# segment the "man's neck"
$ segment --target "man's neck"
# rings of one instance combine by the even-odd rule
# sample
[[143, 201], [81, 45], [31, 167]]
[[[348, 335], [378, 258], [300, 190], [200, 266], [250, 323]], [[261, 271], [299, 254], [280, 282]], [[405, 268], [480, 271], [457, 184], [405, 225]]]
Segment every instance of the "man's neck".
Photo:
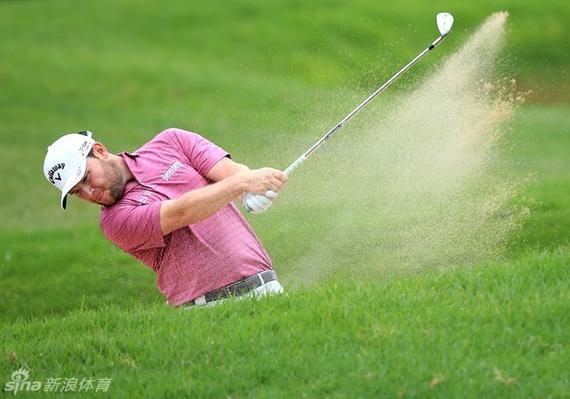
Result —
[[135, 180], [134, 176], [128, 167], [124, 159], [120, 156], [116, 156], [116, 161], [121, 171], [121, 175], [123, 176], [125, 184], [131, 181]]

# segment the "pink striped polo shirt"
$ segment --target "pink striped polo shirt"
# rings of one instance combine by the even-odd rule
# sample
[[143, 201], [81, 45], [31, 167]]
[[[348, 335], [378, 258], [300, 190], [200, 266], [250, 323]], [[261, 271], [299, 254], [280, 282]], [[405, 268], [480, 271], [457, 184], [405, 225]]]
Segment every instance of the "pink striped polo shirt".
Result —
[[111, 207], [102, 207], [100, 215], [100, 226], [105, 236], [122, 250], [138, 259], [157, 273], [157, 286], [171, 305], [178, 305], [191, 300], [205, 293], [227, 285], [241, 279], [272, 268], [270, 258], [252, 229], [232, 202], [210, 217], [200, 222], [186, 226], [163, 236], [160, 227], [160, 208], [162, 201], [176, 198], [189, 191], [203, 187], [211, 183], [205, 176], [214, 165], [229, 154], [222, 149], [197, 134], [178, 129], [167, 129], [132, 154], [120, 153], [136, 180], [127, 183], [123, 197]]

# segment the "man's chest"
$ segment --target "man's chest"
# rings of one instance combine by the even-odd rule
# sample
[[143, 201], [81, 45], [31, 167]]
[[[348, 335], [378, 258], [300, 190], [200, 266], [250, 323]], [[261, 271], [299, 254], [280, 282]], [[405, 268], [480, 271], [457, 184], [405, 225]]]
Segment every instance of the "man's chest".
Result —
[[129, 197], [134, 200], [139, 204], [145, 204], [156, 201], [160, 201], [168, 199], [176, 198], [189, 191], [204, 187], [210, 182], [196, 171], [188, 161], [183, 158], [168, 154], [164, 154], [162, 157], [151, 160], [142, 160], [137, 163], [137, 167], [132, 171], [136, 179], [139, 184], [129, 193]]

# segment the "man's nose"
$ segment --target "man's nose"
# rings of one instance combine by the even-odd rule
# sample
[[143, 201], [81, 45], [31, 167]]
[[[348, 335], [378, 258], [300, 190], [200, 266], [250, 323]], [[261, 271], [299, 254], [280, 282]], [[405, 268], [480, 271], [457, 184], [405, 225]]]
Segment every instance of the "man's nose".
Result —
[[93, 191], [93, 190], [91, 187], [84, 183], [81, 183], [79, 187], [82, 192], [87, 196], [91, 196]]

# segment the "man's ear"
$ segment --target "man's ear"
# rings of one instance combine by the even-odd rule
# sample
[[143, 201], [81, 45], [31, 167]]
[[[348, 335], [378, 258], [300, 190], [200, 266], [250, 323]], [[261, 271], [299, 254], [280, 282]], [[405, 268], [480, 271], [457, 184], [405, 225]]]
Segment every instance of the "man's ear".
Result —
[[97, 142], [95, 142], [92, 148], [92, 152], [93, 156], [99, 159], [107, 159], [109, 155], [109, 153], [105, 146], [101, 143]]

